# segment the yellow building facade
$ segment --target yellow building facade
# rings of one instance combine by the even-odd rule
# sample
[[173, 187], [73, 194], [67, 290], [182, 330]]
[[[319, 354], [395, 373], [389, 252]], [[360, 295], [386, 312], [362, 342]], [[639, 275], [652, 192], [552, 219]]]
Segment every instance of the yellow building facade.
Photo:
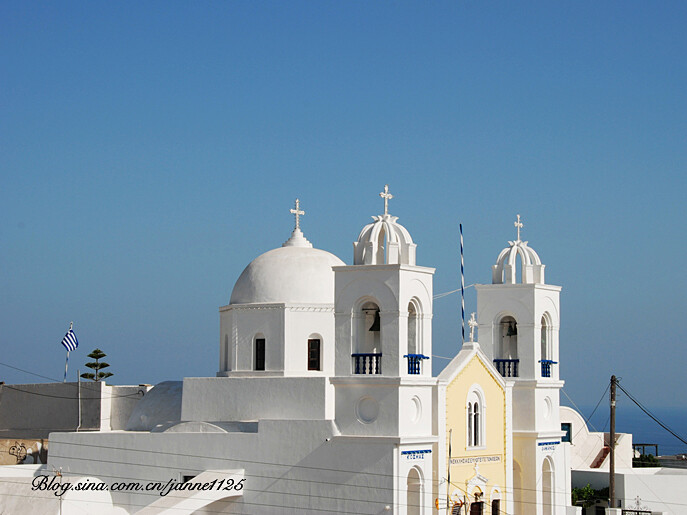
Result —
[[439, 397], [440, 402], [439, 421], [440, 442], [445, 442], [445, 449], [438, 453], [438, 476], [446, 479], [438, 488], [437, 506], [440, 512], [458, 515], [471, 514], [491, 514], [512, 513], [512, 434], [510, 425], [511, 411], [512, 383], [505, 381], [479, 348], [478, 342], [466, 342], [459, 353], [439, 376]]

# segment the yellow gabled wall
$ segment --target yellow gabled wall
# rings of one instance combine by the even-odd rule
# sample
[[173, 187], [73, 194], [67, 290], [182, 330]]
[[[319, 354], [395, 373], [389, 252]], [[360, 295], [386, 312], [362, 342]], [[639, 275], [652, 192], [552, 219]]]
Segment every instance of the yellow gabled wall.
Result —
[[[481, 499], [484, 503], [484, 514], [491, 514], [492, 488], [497, 487], [500, 493], [501, 505], [501, 513], [505, 513], [507, 472], [506, 445], [506, 392], [501, 383], [484, 364], [476, 354], [470, 360], [446, 386], [446, 442], [448, 459], [466, 461], [470, 463], [451, 463], [450, 468], [450, 476], [449, 495], [451, 499], [459, 498], [474, 501], [476, 488], [472, 486], [468, 487], [468, 483], [475, 475], [474, 461], [481, 458], [478, 468], [479, 475], [488, 479], [485, 490]], [[486, 404], [484, 433], [485, 441], [478, 447], [467, 447], [467, 398], [474, 385], [479, 385], [484, 395]], [[449, 457], [448, 450], [450, 429], [451, 431], [451, 452]], [[446, 472], [448, 463], [443, 467]]]

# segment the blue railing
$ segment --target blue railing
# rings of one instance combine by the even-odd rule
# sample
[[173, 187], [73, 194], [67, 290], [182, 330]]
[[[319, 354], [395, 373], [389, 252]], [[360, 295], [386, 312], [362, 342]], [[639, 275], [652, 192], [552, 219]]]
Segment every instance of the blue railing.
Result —
[[519, 359], [494, 359], [493, 361], [495, 366], [500, 374], [504, 377], [519, 377], [518, 371]]
[[354, 362], [354, 374], [381, 374], [381, 367], [382, 353], [356, 353], [352, 355]]
[[429, 359], [429, 357], [421, 354], [408, 354], [403, 356], [404, 358], [408, 358], [408, 374], [413, 375], [417, 375], [421, 374], [421, 363], [423, 359]]
[[540, 360], [541, 366], [541, 377], [546, 378], [550, 378], [551, 376], [551, 371], [552, 367], [551, 366], [558, 363], [552, 360], [544, 359], [546, 360]]

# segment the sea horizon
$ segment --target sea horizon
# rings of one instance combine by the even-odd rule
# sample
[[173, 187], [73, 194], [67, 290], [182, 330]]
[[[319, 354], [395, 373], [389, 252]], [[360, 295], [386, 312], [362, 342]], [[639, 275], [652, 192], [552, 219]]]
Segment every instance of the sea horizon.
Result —
[[[616, 410], [616, 433], [631, 433], [633, 437], [633, 444], [658, 444], [658, 455], [671, 455], [687, 453], [687, 445], [671, 434], [652, 419], [639, 408], [633, 405], [624, 405], [619, 401]], [[648, 409], [654, 416], [674, 432], [687, 441], [687, 407], [658, 407]], [[610, 409], [607, 402], [600, 405], [594, 413], [594, 406], [579, 406], [585, 420], [593, 413], [588, 423], [589, 431], [610, 432]], [[647, 453], [654, 454], [654, 450], [647, 449]], [[569, 403], [561, 402], [562, 405], [569, 406]], [[575, 406], [570, 407], [577, 410]]]

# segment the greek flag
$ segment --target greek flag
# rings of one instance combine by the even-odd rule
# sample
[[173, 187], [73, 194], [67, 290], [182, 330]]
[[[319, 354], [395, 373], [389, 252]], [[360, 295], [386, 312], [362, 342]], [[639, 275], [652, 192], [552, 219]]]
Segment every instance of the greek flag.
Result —
[[78, 346], [78, 341], [75, 334], [71, 328], [64, 337], [61, 343], [67, 351], [74, 351]]

